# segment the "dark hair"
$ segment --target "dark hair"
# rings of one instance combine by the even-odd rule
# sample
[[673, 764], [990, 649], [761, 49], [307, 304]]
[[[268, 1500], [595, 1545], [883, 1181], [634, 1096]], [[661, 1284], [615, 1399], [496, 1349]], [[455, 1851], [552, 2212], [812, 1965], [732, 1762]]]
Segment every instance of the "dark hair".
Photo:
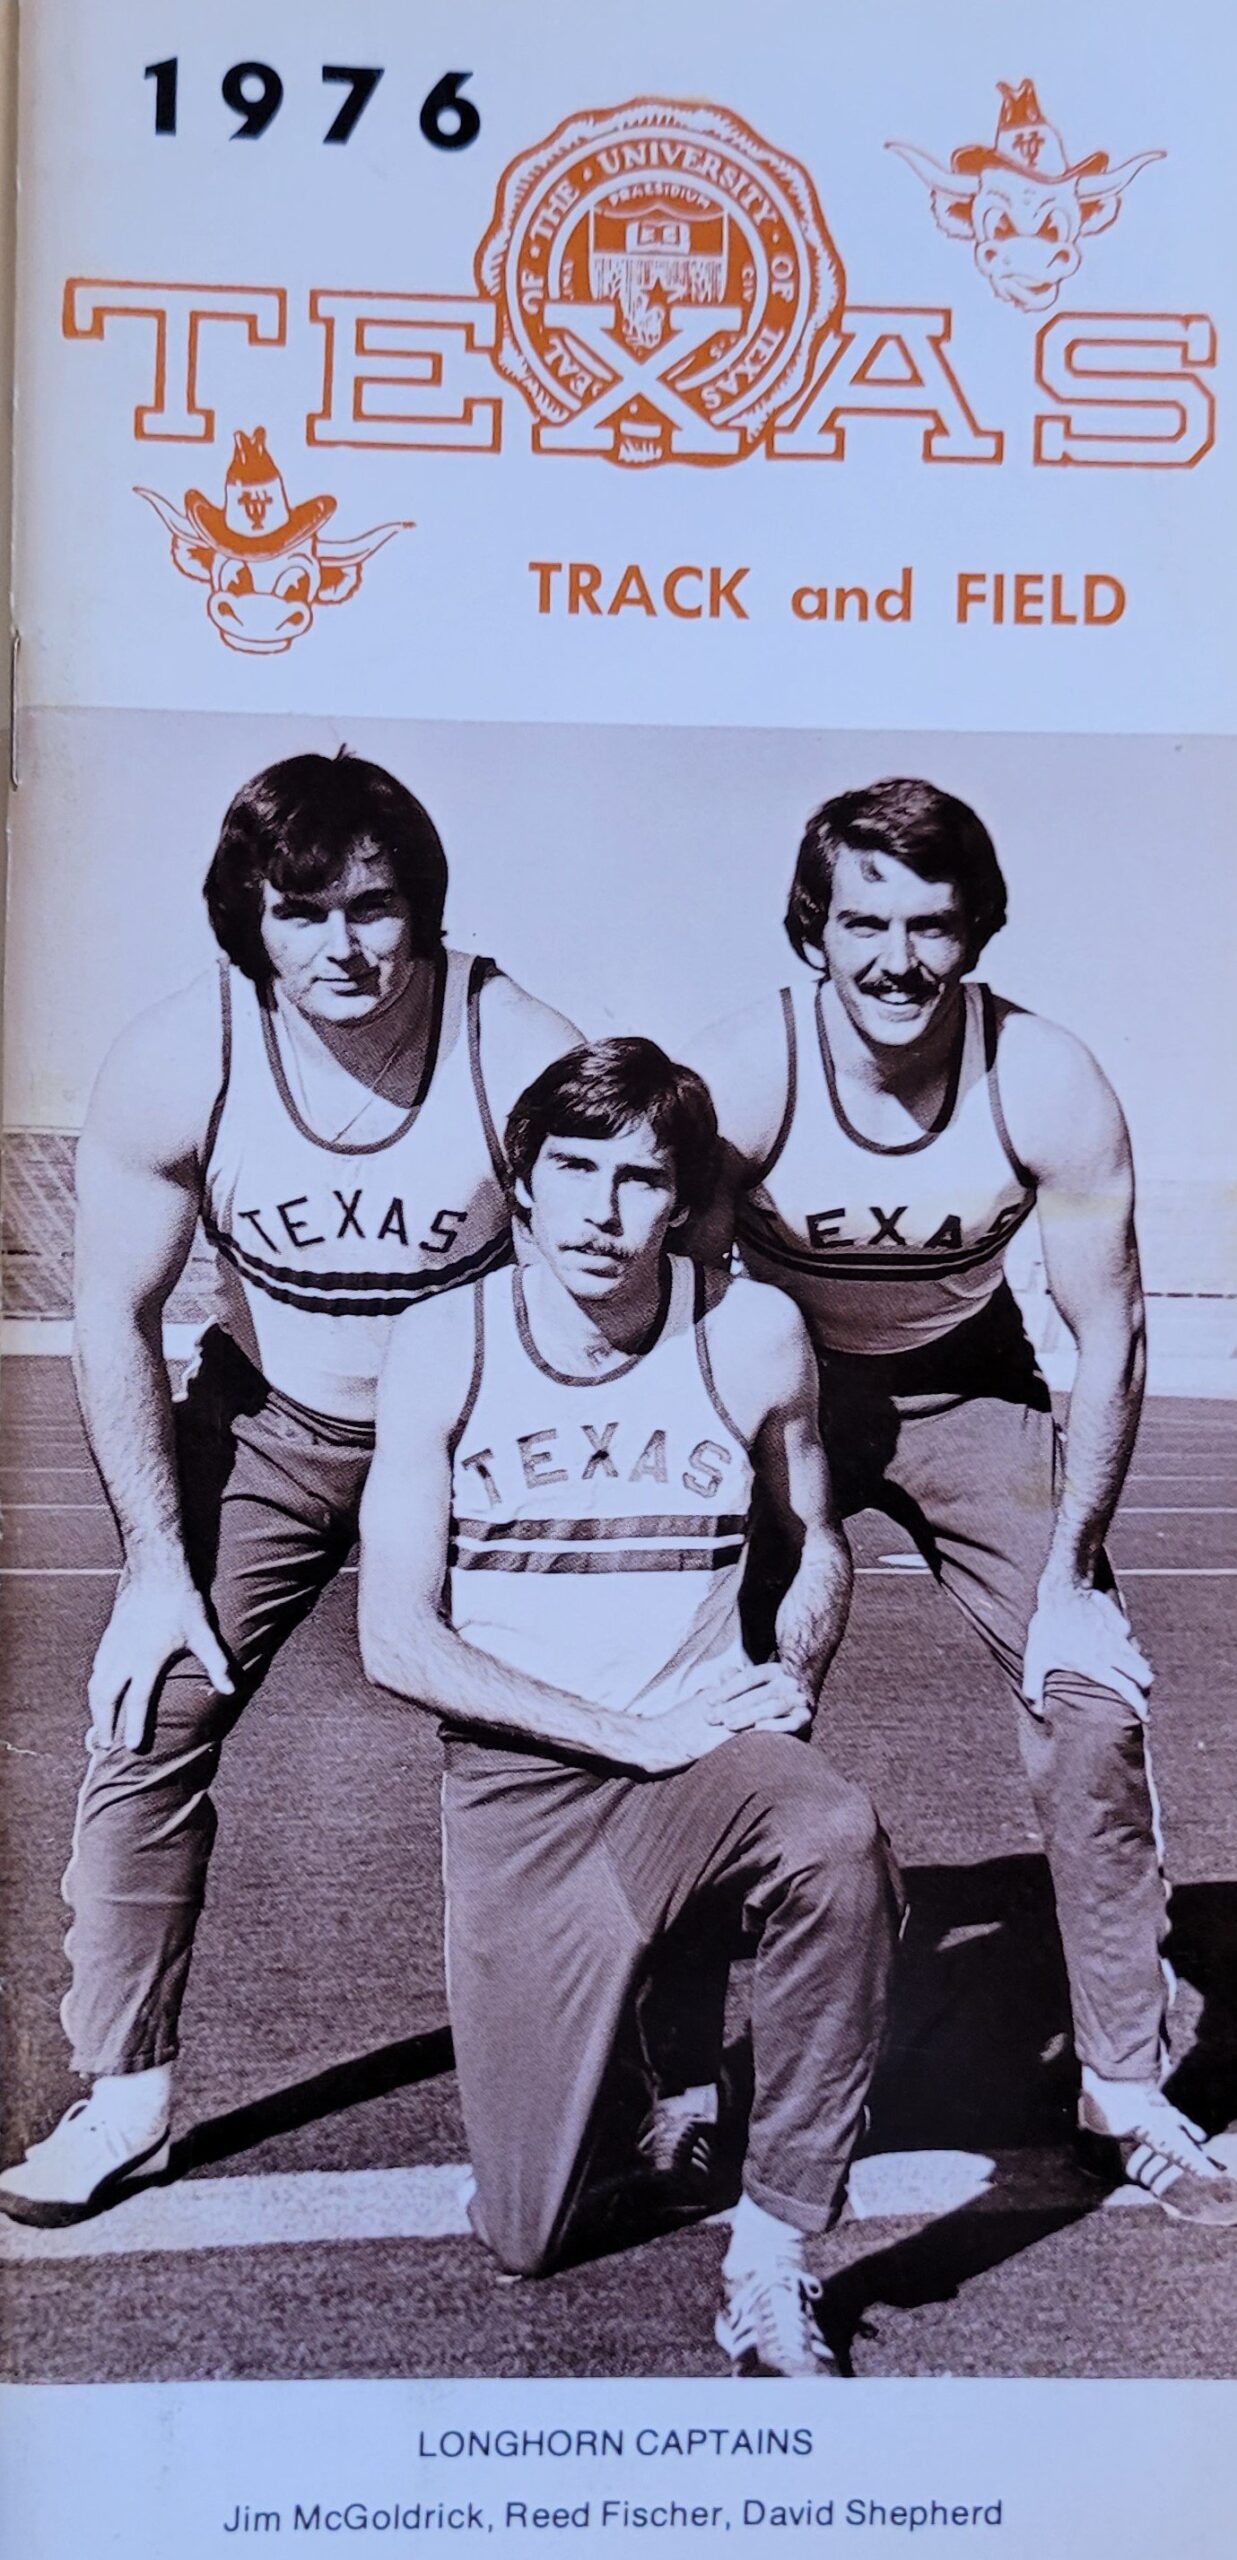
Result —
[[1006, 921], [1007, 888], [988, 831], [970, 806], [924, 779], [889, 778], [830, 799], [811, 816], [801, 842], [785, 920], [786, 932], [799, 958], [807, 959], [809, 945], [819, 948], [838, 857], [843, 848], [884, 855], [902, 862], [922, 879], [952, 882], [961, 896], [970, 928], [970, 964]]
[[577, 1047], [551, 1064], [517, 1099], [506, 1125], [505, 1146], [510, 1182], [528, 1186], [541, 1149], [550, 1137], [614, 1138], [645, 1120], [673, 1166], [677, 1208], [697, 1215], [713, 1195], [719, 1140], [716, 1115], [706, 1084], [693, 1070], [673, 1062], [651, 1039], [625, 1035]]
[[318, 893], [345, 868], [351, 855], [365, 847], [388, 855], [397, 886], [410, 909], [413, 949], [418, 956], [432, 957], [440, 947], [447, 882], [446, 858], [437, 832], [423, 805], [389, 771], [343, 750], [333, 758], [311, 752], [285, 759], [260, 771], [238, 791], [228, 808], [203, 889], [215, 937], [230, 960], [259, 985], [271, 975], [261, 935], [262, 885], [268, 880], [283, 893]]

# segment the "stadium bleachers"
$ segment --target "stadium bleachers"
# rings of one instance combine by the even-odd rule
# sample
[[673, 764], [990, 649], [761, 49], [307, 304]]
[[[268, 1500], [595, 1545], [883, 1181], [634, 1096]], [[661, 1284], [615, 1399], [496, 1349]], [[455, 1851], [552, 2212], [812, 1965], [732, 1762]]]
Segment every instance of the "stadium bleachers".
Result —
[[[1148, 1303], [1154, 1386], [1194, 1393], [1237, 1393], [1237, 1193], [1230, 1187], [1185, 1179], [1145, 1180], [1140, 1193], [1139, 1230]], [[15, 1129], [5, 1134], [0, 1172], [0, 1305], [7, 1320], [61, 1322], [71, 1314], [73, 1133]], [[1033, 1339], [1052, 1369], [1068, 1357], [1068, 1335], [1046, 1294], [1038, 1236], [1033, 1221], [1010, 1253], [1010, 1273]], [[166, 1311], [171, 1324], [198, 1324], [211, 1306], [211, 1258], [199, 1233], [188, 1266]], [[1190, 1365], [1191, 1382], [1177, 1377], [1178, 1363]]]

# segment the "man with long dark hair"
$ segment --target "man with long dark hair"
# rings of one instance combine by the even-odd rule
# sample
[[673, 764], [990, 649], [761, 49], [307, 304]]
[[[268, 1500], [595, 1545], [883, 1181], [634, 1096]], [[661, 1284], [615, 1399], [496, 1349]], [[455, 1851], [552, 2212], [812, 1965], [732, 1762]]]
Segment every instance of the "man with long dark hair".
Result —
[[[0, 2207], [18, 2220], [55, 2226], [84, 2218], [165, 2168], [178, 2023], [216, 1824], [211, 1792], [222, 1743], [285, 1641], [347, 1559], [372, 1446], [374, 1385], [390, 1322], [401, 1310], [497, 1267], [511, 1250], [504, 1167], [495, 1129], [530, 1076], [577, 1037], [571, 1025], [480, 960], [443, 945], [447, 863], [430, 815], [396, 777], [359, 757], [300, 754], [255, 775], [229, 805], [204, 890], [222, 964], [140, 1017], [118, 1040], [100, 1075], [79, 1146], [75, 1370], [82, 1412], [125, 1551], [117, 1598], [90, 1677], [90, 1752], [66, 1880], [72, 1984], [62, 2010], [76, 2068], [92, 2091], [0, 2181]], [[218, 1308], [181, 1397], [174, 1404], [162, 1353], [162, 1315], [201, 1221], [217, 1256]]]

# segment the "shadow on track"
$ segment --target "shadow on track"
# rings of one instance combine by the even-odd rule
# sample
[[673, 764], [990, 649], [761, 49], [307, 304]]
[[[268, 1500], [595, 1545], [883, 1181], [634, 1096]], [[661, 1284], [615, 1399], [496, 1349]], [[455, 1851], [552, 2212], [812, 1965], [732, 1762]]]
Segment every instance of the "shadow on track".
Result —
[[1202, 2004], [1192, 2045], [1167, 2082], [1173, 2100], [1212, 2134], [1237, 2121], [1237, 1883], [1205, 1882], [1174, 1888], [1171, 1904], [1172, 1927], [1166, 1955], [1178, 1978], [1201, 1995]]
[[[853, 2341], [871, 2333], [869, 2314], [878, 2305], [901, 2309], [954, 2299], [967, 2282], [1035, 2246], [1097, 2209], [1107, 2189], [1078, 2166], [1076, 2198], [1069, 2195], [1078, 2076], [1073, 2053], [1068, 1993], [1047, 1863], [1041, 1855], [1022, 1854], [964, 1866], [907, 1869], [908, 1919], [898, 1959], [886, 2049], [872, 2092], [867, 2154], [940, 2150], [1005, 2155], [984, 2195], [891, 2242], [885, 2239], [827, 2279], [818, 2317], [842, 2372], [851, 2373]], [[1038, 2204], [1018, 2175], [1018, 2155], [1062, 2151], [1065, 2193]]]
[[[871, 2330], [868, 2315], [879, 2304], [903, 2309], [953, 2299], [967, 2282], [1088, 2216], [1110, 2190], [1072, 2150], [1078, 2068], [1073, 2057], [1068, 1999], [1046, 1860], [1026, 1854], [969, 1867], [910, 1870], [906, 1877], [911, 1909], [899, 1961], [890, 2032], [873, 2094], [868, 2152], [943, 2148], [1005, 2154], [983, 2196], [849, 2263], [827, 2281], [820, 2309], [821, 2325], [844, 2371], [850, 2372], [852, 2342]], [[1175, 1889], [1168, 1957], [1179, 1980], [1203, 1996], [1194, 2042], [1168, 2082], [1174, 2100], [1213, 2132], [1237, 2116], [1237, 1884], [1210, 1882]], [[1053, 2201], [1037, 2204], [1018, 2174], [1018, 2153], [1061, 2146], [1061, 2176]]]
[[1071, 2136], [1077, 2089], [1068, 1992], [1047, 1861], [1037, 1854], [1019, 1854], [971, 1864], [904, 1869], [909, 1912], [897, 1960], [885, 2050], [871, 2095], [871, 2132], [864, 2151], [958, 2149], [985, 2152], [1061, 2143]]
[[[1002, 2155], [983, 2195], [894, 2240], [883, 2239], [828, 2278], [821, 2322], [844, 2369], [873, 2308], [950, 2300], [965, 2284], [1095, 2211], [1107, 2189], [1071, 2158], [1077, 2082], [1067, 1992], [1047, 1864], [1040, 1855], [1020, 1854], [970, 1865], [908, 1869], [909, 1917], [898, 1957], [887, 2045], [873, 2090], [864, 2154], [945, 2150]], [[173, 2147], [172, 2176], [200, 2171], [339, 2112], [445, 2074], [454, 2067], [450, 2031], [445, 2025], [396, 2042], [193, 2127]], [[1173, 2097], [1213, 2130], [1237, 2114], [1237, 1885], [1215, 1882], [1178, 1888], [1173, 1900], [1172, 1962], [1204, 2000], [1196, 2041], [1172, 2077]], [[587, 2183], [558, 2262], [561, 2267], [620, 2253], [689, 2218], [658, 2208], [633, 2163], [634, 2136], [649, 2098], [635, 2039], [617, 2053]], [[743, 2082], [747, 1967], [737, 1967], [727, 2016], [731, 2086]], [[714, 2209], [737, 2193], [742, 2132], [736, 2124], [713, 2199]], [[1035, 2160], [1055, 2150], [1062, 2163], [1051, 2200], [1035, 2201]], [[680, 1994], [688, 2045], [698, 2032], [685, 1965]]]
[[294, 2131], [349, 2108], [445, 2074], [455, 2067], [450, 2030], [443, 2026], [392, 2043], [367, 2056], [333, 2065], [304, 2081], [197, 2124], [173, 2144], [169, 2175], [173, 2179], [242, 2154], [275, 2136]]

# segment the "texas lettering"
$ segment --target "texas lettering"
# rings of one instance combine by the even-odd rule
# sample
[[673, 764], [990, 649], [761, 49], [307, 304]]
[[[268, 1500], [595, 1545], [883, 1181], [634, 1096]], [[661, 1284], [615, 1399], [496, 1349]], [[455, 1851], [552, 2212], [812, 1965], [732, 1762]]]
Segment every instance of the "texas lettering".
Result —
[[[110, 343], [140, 442], [213, 443], [217, 421], [198, 390], [199, 341], [226, 331], [248, 406], [261, 407], [285, 348], [308, 393], [307, 446], [493, 456], [514, 446], [541, 456], [596, 459], [637, 472], [670, 464], [716, 469], [761, 454], [767, 462], [839, 463], [874, 431], [909, 433], [924, 464], [996, 466], [1016, 455], [1004, 425], [981, 415], [954, 344], [954, 311], [927, 289], [908, 223], [909, 288], [872, 303], [849, 287], [839, 242], [811, 172], [722, 104], [644, 97], [571, 116], [503, 170], [467, 290], [461, 277], [311, 285], [296, 315], [289, 285], [67, 276], [60, 325], [67, 340]], [[1072, 162], [1029, 81], [1004, 84], [995, 142], [960, 147], [947, 170], [910, 142], [889, 145], [927, 186], [936, 225], [974, 252], [968, 307], [984, 292], [1041, 325], [1010, 343], [1039, 400], [1023, 449], [1034, 466], [1191, 468], [1214, 444], [1216, 329], [1185, 284], [1149, 311], [1111, 307], [1115, 286], [1097, 283], [1078, 312], [1056, 306], [1086, 257], [1101, 268], [1131, 180], [1165, 154], [1155, 145], [1112, 167], [1105, 151]], [[352, 590], [365, 551], [401, 528], [388, 523], [299, 564], [292, 604], [305, 613]], [[186, 538], [171, 500], [147, 490], [180, 548], [176, 565], [212, 586], [218, 628], [233, 635], [212, 552]], [[266, 648], [289, 636], [269, 597], [255, 638]], [[883, 190], [894, 174], [888, 161], [870, 180]]]
[[572, 1431], [549, 1426], [519, 1434], [498, 1453], [491, 1445], [465, 1453], [457, 1463], [494, 1511], [526, 1491], [570, 1483], [587, 1484], [599, 1480], [634, 1484], [678, 1485], [707, 1503], [718, 1493], [735, 1452], [708, 1436], [690, 1445], [668, 1425], [643, 1434], [624, 1431], [618, 1420], [602, 1424], [582, 1423]]
[[335, 1188], [319, 1198], [304, 1193], [272, 1204], [237, 1209], [233, 1216], [251, 1239], [256, 1237], [271, 1251], [293, 1249], [304, 1252], [323, 1244], [352, 1238], [364, 1242], [390, 1243], [431, 1255], [446, 1254], [467, 1219], [467, 1209], [441, 1208], [429, 1222], [426, 1233], [417, 1235], [415, 1215], [411, 1225], [401, 1195], [366, 1196], [361, 1186], [348, 1192]]
[[[976, 1235], [964, 1209], [952, 1210], [937, 1218], [929, 1234], [908, 1233], [903, 1223], [910, 1213], [908, 1203], [870, 1204], [863, 1213], [841, 1204], [806, 1213], [804, 1224], [808, 1250], [824, 1257], [850, 1252], [884, 1251], [892, 1255], [965, 1254], [976, 1257], [985, 1254], [1023, 1222], [1025, 1205], [1017, 1202], [1001, 1209], [989, 1225]], [[769, 1223], [767, 1214], [752, 1202], [750, 1214]]]

